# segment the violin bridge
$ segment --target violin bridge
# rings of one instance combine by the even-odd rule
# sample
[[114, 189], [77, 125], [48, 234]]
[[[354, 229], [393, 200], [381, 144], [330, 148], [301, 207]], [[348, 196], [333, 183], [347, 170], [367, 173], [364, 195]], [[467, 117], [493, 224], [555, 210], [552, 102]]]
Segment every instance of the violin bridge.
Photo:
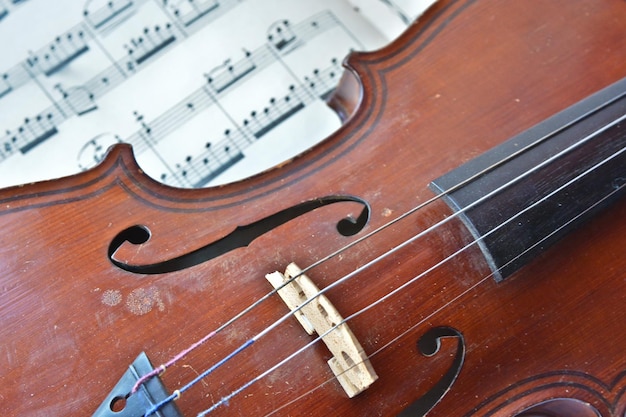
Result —
[[321, 336], [333, 356], [328, 362], [331, 369], [347, 394], [351, 398], [368, 388], [378, 377], [360, 344], [342, 317], [324, 294], [319, 294], [319, 289], [310, 278], [301, 273], [301, 269], [296, 264], [292, 263], [287, 266], [285, 274], [277, 272], [266, 275], [266, 279], [272, 284], [275, 289], [280, 287], [292, 278], [296, 277], [293, 281], [276, 291], [291, 311], [295, 310], [308, 300], [312, 300], [293, 314], [309, 335], [316, 333]]

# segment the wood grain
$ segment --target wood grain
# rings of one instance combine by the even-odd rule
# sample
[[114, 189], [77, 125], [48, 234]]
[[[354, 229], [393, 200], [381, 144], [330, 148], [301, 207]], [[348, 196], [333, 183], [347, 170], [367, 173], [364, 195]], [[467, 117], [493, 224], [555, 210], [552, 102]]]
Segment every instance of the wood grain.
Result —
[[[100, 166], [75, 177], [0, 190], [0, 385], [0, 414], [17, 416], [88, 415], [95, 410], [136, 356], [144, 350], [155, 365], [166, 361], [271, 290], [263, 275], [295, 262], [305, 267], [432, 197], [428, 182], [626, 75], [626, 2], [621, 0], [441, 1], [392, 45], [374, 53], [352, 55], [346, 62], [362, 89], [340, 88], [334, 102], [346, 111], [347, 124], [321, 144], [280, 167], [234, 184], [202, 191], [167, 188], [147, 178], [136, 165], [128, 146], [116, 146]], [[604, 416], [623, 416], [626, 411], [626, 311], [624, 307], [626, 288], [626, 201], [622, 200], [503, 283], [495, 284], [479, 251], [474, 246], [423, 276], [404, 290], [350, 321], [350, 327], [361, 343], [380, 379], [364, 392], [349, 400], [325, 363], [331, 355], [320, 343], [215, 411], [214, 415], [391, 416], [428, 394], [458, 355], [458, 338], [443, 338], [440, 352], [428, 358], [419, 352], [415, 343], [434, 327], [454, 328], [463, 336], [464, 360], [455, 382], [428, 416], [514, 416], [531, 407], [556, 398], [573, 398], [590, 404]], [[349, 238], [336, 233], [337, 220], [360, 212], [360, 204], [335, 204], [317, 209], [263, 235], [249, 245], [193, 267], [166, 274], [143, 275], [122, 271], [108, 260], [109, 243], [122, 230], [139, 224], [151, 232], [148, 243], [122, 246], [119, 257], [140, 264], [172, 258], [208, 244], [245, 225], [302, 202], [330, 194], [355, 196], [369, 202], [373, 214], [363, 232]], [[430, 268], [471, 240], [461, 223], [450, 221], [325, 294], [341, 314], [347, 318]], [[194, 415], [312, 340], [294, 320], [285, 323], [182, 396], [177, 404], [186, 416]], [[451, 214], [447, 206], [439, 200], [306, 273], [321, 289]], [[171, 392], [288, 312], [285, 304], [276, 295], [168, 371], [162, 379]]]

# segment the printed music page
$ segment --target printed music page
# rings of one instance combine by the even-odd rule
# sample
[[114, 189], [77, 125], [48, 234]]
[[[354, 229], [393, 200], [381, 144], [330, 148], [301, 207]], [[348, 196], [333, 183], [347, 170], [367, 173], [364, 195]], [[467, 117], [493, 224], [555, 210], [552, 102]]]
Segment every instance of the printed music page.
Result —
[[234, 181], [269, 168], [313, 146], [341, 126], [337, 115], [324, 103], [341, 78], [343, 58], [352, 50], [374, 50], [392, 41], [435, 0], [85, 0], [26, 0], [18, 1], [0, 0], [0, 187], [71, 175], [95, 166], [113, 143], [129, 142], [142, 169], [153, 178], [170, 186], [192, 188]]

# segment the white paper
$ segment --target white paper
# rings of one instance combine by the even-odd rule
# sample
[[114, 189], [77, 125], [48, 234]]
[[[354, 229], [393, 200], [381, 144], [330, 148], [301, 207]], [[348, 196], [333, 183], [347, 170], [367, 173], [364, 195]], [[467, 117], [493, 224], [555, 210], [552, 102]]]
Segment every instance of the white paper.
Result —
[[178, 187], [200, 187], [237, 180], [273, 166], [313, 146], [341, 126], [339, 119], [323, 101], [339, 82], [342, 60], [350, 50], [374, 50], [390, 42], [431, 2], [372, 0], [93, 0], [26, 0], [15, 2], [0, 0], [0, 171], [0, 187], [70, 175], [97, 165], [110, 145], [124, 141], [132, 144], [138, 163], [147, 174], [161, 182]]

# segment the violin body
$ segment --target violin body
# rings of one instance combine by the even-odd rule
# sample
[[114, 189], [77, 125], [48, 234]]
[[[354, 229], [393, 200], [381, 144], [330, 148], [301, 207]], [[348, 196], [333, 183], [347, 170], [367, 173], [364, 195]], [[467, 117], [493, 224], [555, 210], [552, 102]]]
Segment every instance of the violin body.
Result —
[[[273, 290], [264, 276], [293, 262], [304, 268], [435, 196], [428, 183], [591, 94], [626, 77], [626, 4], [623, 0], [439, 1], [392, 45], [371, 54], [354, 53], [345, 61], [350, 71], [330, 102], [347, 120], [340, 130], [317, 146], [281, 166], [245, 180], [211, 189], [185, 190], [166, 187], [143, 175], [127, 145], [116, 146], [99, 167], [72, 177], [0, 190], [0, 323], [0, 414], [18, 416], [89, 415], [94, 413], [135, 358], [144, 351], [155, 366], [165, 362]], [[393, 248], [400, 248], [325, 294], [344, 318], [377, 303], [348, 321], [379, 379], [361, 393], [349, 399], [326, 363], [332, 354], [319, 342], [217, 408], [211, 415], [246, 416], [392, 416], [410, 407], [409, 415], [450, 416], [623, 416], [626, 411], [626, 221], [626, 200], [622, 198], [507, 279], [497, 283], [466, 226], [455, 218], [403, 247], [405, 241], [454, 214], [450, 207], [439, 199], [306, 272], [322, 289]], [[313, 340], [292, 317], [206, 377], [175, 401], [183, 416], [196, 415]], [[217, 362], [290, 311], [276, 294], [185, 357], [160, 377], [170, 393]], [[337, 201], [294, 216], [241, 245], [205, 259], [201, 248], [281, 211], [330, 196]], [[337, 222], [348, 216], [357, 218], [365, 205], [369, 211], [368, 223], [354, 235], [337, 231]], [[123, 231], [145, 232], [149, 238], [135, 244], [118, 239]], [[441, 345], [430, 353], [417, 343], [430, 338]], [[158, 265], [152, 270], [128, 270], [118, 265]], [[191, 254], [193, 259], [171, 265], [163, 262]], [[394, 290], [424, 272], [420, 278], [385, 299]], [[440, 262], [466, 245], [470, 246], [448, 261]]]

